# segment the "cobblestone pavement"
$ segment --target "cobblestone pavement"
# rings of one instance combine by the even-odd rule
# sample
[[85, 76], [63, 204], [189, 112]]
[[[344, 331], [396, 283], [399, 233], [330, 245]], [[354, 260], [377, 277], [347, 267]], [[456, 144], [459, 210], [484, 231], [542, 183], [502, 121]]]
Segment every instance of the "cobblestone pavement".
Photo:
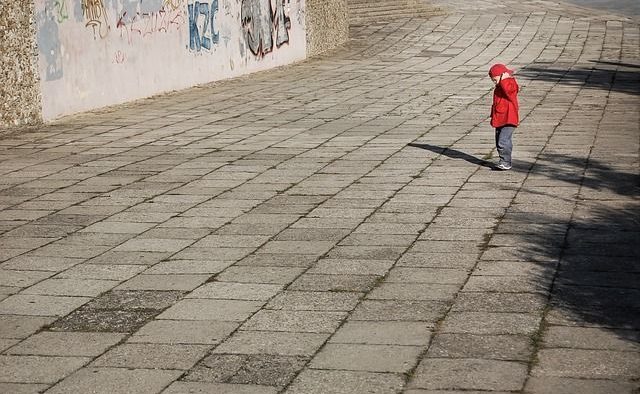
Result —
[[[638, 21], [548, 2], [476, 1], [473, 10], [442, 0], [446, 14], [426, 19], [403, 19], [352, 27], [352, 40], [342, 49], [300, 64], [159, 97], [115, 109], [68, 118], [37, 131], [0, 137], [0, 392], [5, 393], [376, 393], [447, 394], [460, 393], [638, 393], [640, 374], [640, 239], [639, 234], [640, 34]], [[523, 121], [515, 136], [515, 163], [511, 172], [494, 171], [493, 132], [487, 121], [492, 85], [485, 72], [495, 60], [517, 68]]]

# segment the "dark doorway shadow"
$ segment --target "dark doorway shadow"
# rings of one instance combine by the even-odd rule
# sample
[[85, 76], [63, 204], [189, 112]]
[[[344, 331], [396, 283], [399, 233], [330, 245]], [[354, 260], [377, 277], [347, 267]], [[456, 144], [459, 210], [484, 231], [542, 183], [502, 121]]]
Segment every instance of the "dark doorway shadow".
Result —
[[473, 164], [493, 169], [496, 169], [493, 163], [454, 149], [427, 144], [421, 143], [409, 143], [408, 146], [414, 147], [426, 150], [452, 158], [457, 159], [461, 159]]

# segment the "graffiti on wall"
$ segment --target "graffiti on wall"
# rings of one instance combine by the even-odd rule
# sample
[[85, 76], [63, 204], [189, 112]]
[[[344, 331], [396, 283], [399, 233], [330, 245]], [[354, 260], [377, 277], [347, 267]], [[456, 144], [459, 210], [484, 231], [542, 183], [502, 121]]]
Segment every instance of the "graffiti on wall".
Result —
[[116, 23], [116, 27], [120, 33], [120, 37], [126, 40], [129, 44], [133, 44], [136, 38], [142, 38], [160, 32], [166, 33], [179, 30], [182, 26], [186, 24], [186, 19], [184, 7], [184, 0], [164, 0], [158, 9], [152, 10], [147, 10], [133, 11], [129, 8], [125, 8], [120, 15]]
[[69, 18], [69, 14], [67, 6], [66, 0], [56, 0], [54, 4], [54, 9], [55, 7], [57, 21], [58, 23], [62, 23], [63, 22]]
[[93, 28], [94, 39], [106, 37], [110, 30], [110, 26], [108, 22], [108, 15], [104, 4], [102, 0], [81, 0], [82, 11], [86, 22], [85, 26]]
[[199, 52], [203, 48], [211, 50], [213, 44], [217, 44], [219, 40], [219, 35], [216, 31], [215, 26], [215, 16], [218, 11], [218, 0], [211, 0], [211, 3], [197, 1], [192, 4], [188, 4], [189, 26], [189, 33], [190, 37], [189, 50]]
[[275, 35], [275, 44], [278, 48], [289, 41], [289, 36], [288, 31], [291, 27], [291, 22], [289, 17], [285, 12], [285, 2], [290, 0], [275, 0], [275, 11], [272, 6], [271, 0], [242, 0], [241, 11], [241, 21], [246, 40], [252, 53], [257, 56], [263, 56], [273, 50], [274, 37]]

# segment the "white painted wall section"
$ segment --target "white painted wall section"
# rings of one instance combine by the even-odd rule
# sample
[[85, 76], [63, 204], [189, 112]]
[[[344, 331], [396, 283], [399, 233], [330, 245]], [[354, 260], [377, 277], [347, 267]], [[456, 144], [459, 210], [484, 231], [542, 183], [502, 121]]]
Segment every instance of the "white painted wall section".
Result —
[[125, 102], [157, 94], [288, 64], [305, 59], [306, 55], [305, 0], [36, 0], [38, 59], [41, 84], [42, 116], [45, 121], [65, 115]]

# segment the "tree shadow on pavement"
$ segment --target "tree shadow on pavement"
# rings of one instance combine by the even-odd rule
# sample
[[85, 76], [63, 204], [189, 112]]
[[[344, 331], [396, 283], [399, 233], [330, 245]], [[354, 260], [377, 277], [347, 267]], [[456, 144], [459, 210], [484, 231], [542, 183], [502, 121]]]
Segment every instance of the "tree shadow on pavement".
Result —
[[526, 67], [518, 71], [517, 76], [532, 80], [557, 81], [564, 84], [582, 86], [593, 89], [611, 90], [636, 95], [640, 95], [640, 69], [634, 69], [639, 66], [620, 63], [615, 65], [627, 68], [633, 68], [630, 70], [617, 70], [610, 67], [606, 67], [607, 64], [614, 65], [604, 62], [600, 63], [606, 66], [590, 68], [574, 68], [570, 69], [560, 68], [530, 67]]
[[622, 196], [633, 196], [638, 194], [639, 182], [638, 174], [617, 170], [599, 160], [591, 158], [588, 162], [588, 170], [583, 175], [583, 170], [586, 165], [586, 159], [563, 154], [543, 153], [538, 156], [538, 160], [534, 163], [519, 163], [514, 160], [514, 169], [518, 170], [522, 168], [529, 170], [531, 174], [544, 175], [550, 179], [563, 181], [572, 184], [581, 184], [583, 188], [600, 191], [604, 193], [611, 193]]
[[[536, 174], [536, 180], [551, 180], [546, 186], [525, 185], [519, 192], [519, 196], [509, 208], [501, 224], [507, 222], [507, 234], [516, 235], [519, 240], [513, 252], [517, 261], [533, 263], [541, 267], [534, 286], [544, 293], [549, 292], [550, 280], [555, 274], [546, 323], [571, 326], [600, 327], [610, 330], [623, 340], [640, 343], [640, 204], [636, 198], [640, 194], [639, 177], [637, 173], [624, 172], [595, 159], [578, 158], [560, 154], [541, 154], [531, 167], [530, 174]], [[581, 184], [580, 194], [566, 193]], [[574, 186], [562, 189], [563, 182]], [[502, 231], [499, 225], [497, 233]]]
[[450, 158], [458, 159], [462, 159], [473, 164], [483, 166], [483, 167], [494, 168], [494, 166], [491, 162], [481, 159], [475, 157], [466, 153], [450, 148], [427, 144], [421, 143], [409, 143], [408, 146], [428, 150], [432, 152], [446, 156]]
[[[512, 261], [516, 263], [537, 265], [534, 287], [543, 294], [551, 293], [550, 305], [546, 319], [548, 324], [605, 328], [625, 341], [640, 342], [640, 202], [636, 199], [640, 194], [640, 176], [636, 173], [623, 171], [595, 158], [577, 157], [565, 154], [541, 153], [535, 162], [516, 160], [512, 171], [527, 173], [535, 179], [533, 183], [518, 190], [518, 196], [526, 195], [510, 206], [494, 234], [501, 234], [518, 239], [514, 246], [490, 245], [482, 259]], [[448, 157], [461, 159], [480, 166], [493, 167], [490, 163], [454, 149], [413, 142], [410, 146], [428, 150]], [[576, 194], [579, 185], [580, 195]]]
[[[640, 217], [638, 205], [630, 204], [618, 208], [585, 206], [579, 205], [578, 210], [588, 214], [571, 222], [565, 237], [552, 231], [567, 223], [542, 215], [532, 215], [527, 222], [539, 224], [540, 233], [521, 234], [523, 247], [518, 253], [524, 258], [535, 256], [531, 260], [543, 268], [537, 284], [542, 292], [548, 291], [548, 278], [552, 276], [556, 268], [550, 261], [559, 261], [552, 289], [547, 324], [606, 328], [614, 331], [619, 338], [635, 342], [640, 341], [640, 246], [639, 231]], [[559, 237], [562, 242], [558, 260], [558, 249], [553, 246], [553, 237]]]

